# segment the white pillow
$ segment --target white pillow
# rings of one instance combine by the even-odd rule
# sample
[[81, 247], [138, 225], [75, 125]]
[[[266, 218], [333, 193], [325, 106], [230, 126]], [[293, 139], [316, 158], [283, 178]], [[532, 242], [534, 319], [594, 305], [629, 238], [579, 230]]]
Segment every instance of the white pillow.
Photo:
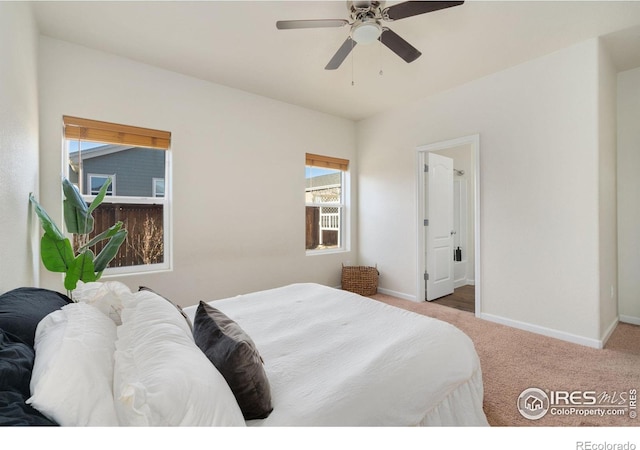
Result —
[[116, 412], [122, 425], [137, 426], [245, 426], [241, 411], [230, 388], [223, 377], [196, 345], [188, 325], [175, 307], [157, 294], [149, 291], [141, 291], [134, 294], [134, 301], [126, 301], [122, 313], [122, 324], [117, 331], [114, 373], [114, 391]]
[[26, 402], [49, 418], [64, 426], [115, 426], [119, 425], [115, 409], [113, 395], [113, 373], [116, 332], [116, 325], [102, 313], [92, 306], [82, 303], [71, 303], [45, 317], [37, 326], [34, 343], [35, 353], [34, 367], [30, 384], [31, 396]]
[[90, 282], [86, 283], [79, 281], [77, 286], [73, 293], [73, 301], [91, 304], [113, 320], [117, 326], [121, 324], [121, 312], [123, 308], [123, 301], [126, 299], [132, 299], [133, 295], [131, 291], [125, 284], [116, 281], [100, 282]]

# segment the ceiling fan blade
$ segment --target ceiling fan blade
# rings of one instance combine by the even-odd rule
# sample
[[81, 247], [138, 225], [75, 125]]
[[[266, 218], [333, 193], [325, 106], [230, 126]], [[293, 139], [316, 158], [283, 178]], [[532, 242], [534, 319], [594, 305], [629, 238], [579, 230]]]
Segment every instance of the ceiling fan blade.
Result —
[[321, 28], [341, 27], [350, 23], [346, 20], [342, 19], [320, 19], [316, 20], [291, 20], [277, 21], [276, 24], [277, 29], [283, 30], [288, 29]]
[[337, 69], [349, 54], [356, 45], [356, 42], [350, 37], [348, 37], [335, 54], [326, 66], [324, 70], [333, 70]]
[[409, 17], [431, 12], [451, 7], [458, 6], [464, 3], [464, 1], [407, 1], [385, 8], [382, 12], [382, 16], [391, 20], [397, 20]]
[[388, 28], [384, 27], [382, 33], [379, 38], [380, 41], [391, 50], [408, 63], [412, 62], [422, 55], [420, 51], [419, 51], [393, 31]]

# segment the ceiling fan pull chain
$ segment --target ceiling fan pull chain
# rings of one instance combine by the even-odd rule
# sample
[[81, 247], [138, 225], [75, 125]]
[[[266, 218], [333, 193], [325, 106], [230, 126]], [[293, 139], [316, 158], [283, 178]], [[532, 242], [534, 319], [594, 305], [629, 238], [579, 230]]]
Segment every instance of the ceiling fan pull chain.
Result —
[[378, 44], [379, 50], [379, 68], [380, 66], [379, 75], [382, 76], [383, 76], [382, 59], [382, 43], [381, 39], [378, 39], [379, 45]]

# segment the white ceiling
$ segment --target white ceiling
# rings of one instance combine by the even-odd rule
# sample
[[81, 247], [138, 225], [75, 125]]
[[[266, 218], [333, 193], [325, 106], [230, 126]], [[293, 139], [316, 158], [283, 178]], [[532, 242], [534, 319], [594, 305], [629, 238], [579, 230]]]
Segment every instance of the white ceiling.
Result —
[[177, 72], [342, 117], [358, 120], [543, 55], [589, 38], [611, 34], [605, 40], [620, 71], [640, 66], [640, 1], [468, 1], [459, 6], [386, 24], [423, 53], [419, 59], [409, 65], [379, 43], [357, 47], [337, 71], [328, 71], [323, 68], [349, 34], [348, 27], [316, 29], [276, 30], [276, 20], [307, 19], [348, 19], [345, 1], [74, 1], [41, 1], [32, 4], [41, 34], [112, 53]]

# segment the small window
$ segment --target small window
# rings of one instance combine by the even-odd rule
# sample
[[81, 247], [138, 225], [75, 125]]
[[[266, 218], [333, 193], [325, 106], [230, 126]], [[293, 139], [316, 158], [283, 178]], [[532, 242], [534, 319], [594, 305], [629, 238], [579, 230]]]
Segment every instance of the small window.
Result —
[[[65, 145], [68, 161], [68, 179], [77, 186], [88, 205], [107, 181], [112, 179], [103, 202], [93, 213], [95, 225], [90, 238], [104, 231], [118, 221], [122, 221], [128, 233], [127, 238], [107, 268], [105, 274], [141, 272], [170, 268], [170, 242], [169, 238], [170, 206], [166, 194], [170, 179], [169, 149], [170, 133], [166, 132], [64, 116]], [[97, 254], [105, 243], [98, 243], [93, 250]]]
[[88, 184], [90, 191], [90, 195], [94, 196], [98, 194], [103, 185], [110, 179], [113, 180], [107, 189], [106, 194], [107, 196], [111, 196], [115, 195], [115, 187], [116, 175], [88, 174]]
[[306, 180], [305, 197], [306, 251], [343, 249], [345, 241], [345, 179], [348, 167], [348, 160], [311, 154], [307, 154], [305, 176]]
[[152, 192], [153, 197], [164, 197], [165, 195], [165, 182], [164, 178], [153, 178], [152, 182], [153, 184], [152, 188], [153, 194]]

